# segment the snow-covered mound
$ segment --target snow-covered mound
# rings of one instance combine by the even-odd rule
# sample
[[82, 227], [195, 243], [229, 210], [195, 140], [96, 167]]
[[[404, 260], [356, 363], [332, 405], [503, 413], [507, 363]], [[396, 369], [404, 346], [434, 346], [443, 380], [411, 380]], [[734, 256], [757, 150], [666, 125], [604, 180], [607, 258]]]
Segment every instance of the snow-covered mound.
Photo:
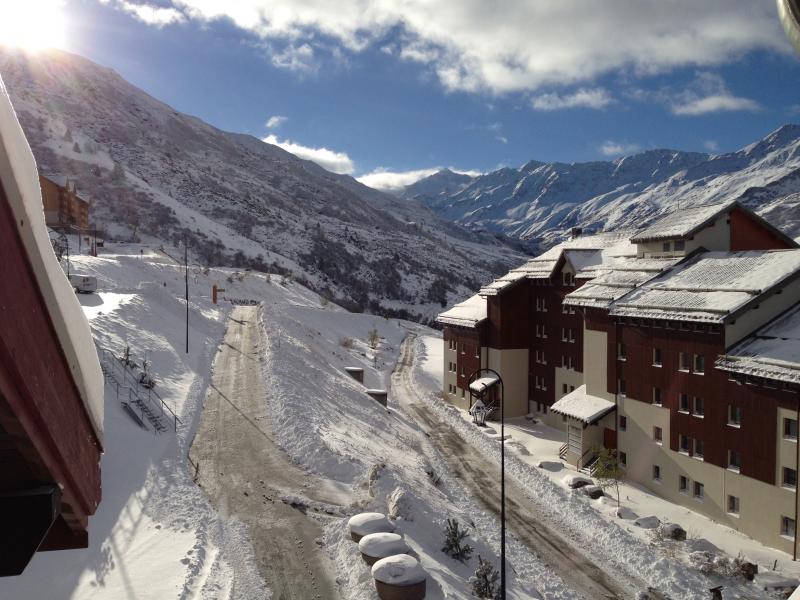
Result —
[[426, 576], [425, 572], [416, 559], [407, 555], [399, 555], [395, 556], [390, 556], [379, 561], [372, 567], [371, 573], [374, 579], [383, 583], [396, 586], [410, 586], [425, 580]]

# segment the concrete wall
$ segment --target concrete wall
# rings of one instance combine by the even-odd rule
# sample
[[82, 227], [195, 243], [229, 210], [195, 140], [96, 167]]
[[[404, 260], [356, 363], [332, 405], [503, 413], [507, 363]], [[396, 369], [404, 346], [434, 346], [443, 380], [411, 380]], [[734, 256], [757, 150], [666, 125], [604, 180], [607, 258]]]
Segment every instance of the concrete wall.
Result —
[[[569, 393], [571, 387], [576, 389], [584, 383], [583, 373], [574, 369], [568, 369], [561, 367], [557, 367], [554, 369], [555, 375], [555, 396], [556, 400], [560, 399]], [[567, 392], [563, 392], [565, 383], [567, 386]]]
[[613, 395], [608, 393], [608, 362], [607, 333], [603, 331], [598, 331], [584, 328], [583, 344], [584, 362], [583, 380], [587, 387], [587, 393], [592, 395], [610, 400], [614, 399]]
[[800, 301], [800, 279], [795, 281], [783, 287], [781, 294], [773, 294], [761, 302], [758, 308], [754, 308], [739, 316], [734, 323], [725, 326], [725, 345], [728, 349], [734, 344], [753, 332], [796, 304]]
[[504, 389], [505, 417], [523, 416], [528, 413], [528, 375], [529, 353], [528, 349], [511, 349], [501, 350], [493, 348], [488, 348], [487, 362], [489, 368], [499, 373], [503, 381]]
[[[458, 383], [458, 372], [449, 370], [449, 364], [457, 365], [458, 357], [458, 350], [449, 348], [448, 341], [443, 341], [444, 347], [443, 374], [443, 396], [445, 400], [460, 408], [469, 409], [469, 394], [465, 391], [457, 387]], [[449, 391], [455, 387], [455, 392]]]

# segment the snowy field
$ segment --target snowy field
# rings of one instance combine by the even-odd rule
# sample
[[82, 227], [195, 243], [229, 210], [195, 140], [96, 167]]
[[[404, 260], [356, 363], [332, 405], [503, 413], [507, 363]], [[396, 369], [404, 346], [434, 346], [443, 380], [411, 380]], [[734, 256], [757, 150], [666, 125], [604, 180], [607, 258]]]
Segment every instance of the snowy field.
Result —
[[[620, 488], [623, 509], [621, 518], [617, 517], [616, 502], [606, 498], [594, 502], [564, 485], [565, 476], [575, 473], [575, 469], [561, 461], [557, 453], [564, 440], [564, 433], [545, 425], [521, 418], [507, 420], [506, 433], [512, 436], [507, 445], [513, 455], [507, 454], [513, 476], [538, 497], [569, 496], [572, 503], [581, 503], [581, 514], [565, 515], [567, 527], [574, 527], [580, 523], [590, 526], [585, 530], [597, 533], [591, 536], [601, 549], [608, 525], [623, 530], [627, 535], [613, 537], [618, 540], [613, 551], [617, 559], [629, 566], [640, 564], [640, 560], [634, 559], [637, 549], [646, 549], [646, 555], [655, 559], [654, 563], [641, 565], [645, 573], [649, 573], [653, 584], [679, 598], [694, 597], [686, 588], [694, 582], [703, 598], [701, 581], [690, 563], [690, 552], [707, 551], [717, 556], [735, 557], [739, 555], [759, 565], [760, 575], [755, 582], [790, 581], [800, 578], [800, 566], [786, 553], [765, 546], [736, 531], [680, 506], [667, 502], [635, 484], [623, 483]], [[439, 336], [421, 336], [417, 341], [421, 359], [416, 366], [415, 377], [421, 391], [425, 390], [432, 402], [437, 404], [469, 441], [499, 455], [496, 442], [489, 439], [482, 428], [474, 427], [469, 413], [436, 400], [441, 391], [443, 342]], [[661, 523], [678, 523], [688, 532], [688, 541], [683, 544], [653, 540], [652, 530], [635, 525], [638, 517], [656, 517]], [[765, 595], [753, 585], [720, 580], [727, 588], [724, 598], [782, 597]], [[591, 525], [595, 520], [603, 520], [603, 526]], [[712, 586], [713, 579], [707, 579], [707, 589]]]

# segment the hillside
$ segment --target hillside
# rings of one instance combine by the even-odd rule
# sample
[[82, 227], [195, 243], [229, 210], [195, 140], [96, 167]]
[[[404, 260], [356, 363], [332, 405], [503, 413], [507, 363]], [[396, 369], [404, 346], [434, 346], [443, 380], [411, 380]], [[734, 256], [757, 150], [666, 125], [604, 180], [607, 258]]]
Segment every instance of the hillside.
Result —
[[336, 175], [252, 136], [221, 131], [194, 117], [182, 114], [123, 80], [117, 73], [77, 56], [57, 51], [34, 55], [0, 49], [0, 71], [43, 174], [76, 179], [80, 194], [92, 201], [92, 220], [112, 238], [145, 240], [179, 247], [186, 236], [192, 253], [202, 264], [248, 266], [292, 275], [324, 295], [352, 309], [425, 319], [523, 258], [493, 235], [477, 235], [441, 219], [420, 204], [407, 202], [363, 186], [350, 177]]
[[736, 197], [794, 237], [800, 235], [800, 196], [800, 125], [787, 125], [737, 152], [715, 155], [667, 150], [652, 150], [614, 160], [583, 163], [545, 163], [532, 161], [518, 168], [504, 168], [456, 183], [447, 172], [437, 173], [406, 188], [403, 196], [427, 205], [443, 217], [470, 228], [498, 233], [548, 246], [562, 239], [566, 231], [575, 226], [596, 230], [635, 227], [651, 221], [660, 213]]

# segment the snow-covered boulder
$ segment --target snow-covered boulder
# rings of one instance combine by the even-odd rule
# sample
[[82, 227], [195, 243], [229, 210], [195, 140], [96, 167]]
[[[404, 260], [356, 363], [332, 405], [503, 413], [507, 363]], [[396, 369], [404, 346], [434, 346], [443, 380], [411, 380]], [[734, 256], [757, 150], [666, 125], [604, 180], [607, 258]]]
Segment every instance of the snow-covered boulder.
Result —
[[677, 524], [673, 523], [665, 523], [660, 528], [660, 532], [666, 537], [678, 541], [685, 541], [686, 539], [687, 533], [682, 527]]
[[401, 534], [383, 532], [370, 534], [363, 536], [359, 542], [359, 549], [363, 558], [367, 564], [372, 565], [380, 559], [396, 555], [405, 554], [411, 550]]
[[592, 499], [596, 500], [604, 496], [604, 491], [600, 486], [594, 485], [584, 485], [580, 490]]
[[387, 505], [388, 515], [393, 519], [402, 518], [407, 521], [414, 521], [413, 508], [413, 503], [410, 496], [403, 488], [397, 487], [393, 491], [387, 498]]
[[351, 537], [353, 541], [358, 542], [366, 535], [382, 532], [394, 532], [395, 526], [383, 513], [361, 513], [350, 518], [348, 522], [348, 526]]
[[644, 529], [654, 529], [658, 527], [661, 523], [660, 519], [655, 516], [646, 516], [638, 518], [634, 521], [635, 525]]
[[376, 589], [381, 600], [423, 600], [426, 593], [426, 574], [416, 558], [403, 554], [380, 559], [373, 566], [371, 572], [375, 581]]
[[562, 483], [566, 486], [572, 489], [578, 489], [590, 485], [594, 484], [593, 480], [585, 476], [575, 473], [571, 473], [562, 478]]
[[520, 455], [526, 456], [530, 454], [529, 450], [521, 443], [517, 441], [513, 440], [506, 440], [505, 443], [506, 448]]

